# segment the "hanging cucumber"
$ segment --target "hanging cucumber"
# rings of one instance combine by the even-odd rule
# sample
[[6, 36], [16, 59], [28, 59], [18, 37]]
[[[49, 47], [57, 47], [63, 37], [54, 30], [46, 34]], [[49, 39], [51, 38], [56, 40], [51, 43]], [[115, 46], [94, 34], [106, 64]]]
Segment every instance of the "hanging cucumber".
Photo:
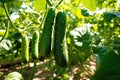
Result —
[[63, 67], [67, 65], [68, 61], [68, 54], [66, 40], [66, 13], [63, 11], [61, 11], [57, 13], [55, 24], [54, 33], [54, 40], [53, 51], [55, 59], [57, 65]]
[[51, 50], [51, 39], [52, 31], [52, 27], [54, 22], [55, 14], [55, 9], [53, 8], [49, 8], [47, 12], [46, 17], [45, 19], [43, 28], [42, 33], [40, 38], [39, 47], [39, 52], [41, 57], [44, 57], [50, 54]]
[[26, 35], [22, 37], [22, 49], [21, 54], [22, 52], [21, 56], [22, 54], [22, 60], [24, 63], [29, 61], [29, 40], [27, 36], [28, 35]]
[[38, 51], [39, 37], [39, 33], [40, 32], [36, 31], [34, 32], [33, 32], [31, 46], [31, 55], [34, 60], [34, 66], [32, 70], [31, 77], [30, 75], [30, 80], [33, 80], [36, 70], [36, 66], [37, 60], [39, 56], [38, 57], [39, 53], [38, 55], [39, 51]]
[[32, 36], [32, 40], [31, 49], [31, 55], [34, 60], [36, 60], [38, 57], [38, 52], [39, 54], [38, 49], [39, 36], [39, 32], [37, 31], [35, 31]]

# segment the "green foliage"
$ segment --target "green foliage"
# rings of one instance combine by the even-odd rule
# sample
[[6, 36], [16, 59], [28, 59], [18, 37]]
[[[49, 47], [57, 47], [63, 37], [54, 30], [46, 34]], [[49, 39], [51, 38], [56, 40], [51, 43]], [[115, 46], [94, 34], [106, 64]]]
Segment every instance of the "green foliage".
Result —
[[10, 73], [6, 76], [4, 80], [24, 80], [23, 76], [19, 73], [17, 72], [12, 72]]
[[120, 55], [115, 53], [114, 51], [109, 51], [109, 53], [108, 51], [104, 57], [102, 57], [101, 63], [100, 61], [100, 65], [97, 71], [96, 72], [96, 73], [91, 80], [102, 80], [100, 79], [105, 80], [119, 80], [120, 78], [119, 74], [120, 76], [120, 67], [119, 69], [120, 65], [120, 61], [119, 63], [120, 59]]
[[109, 50], [107, 46], [95, 46], [97, 47], [93, 47], [93, 52], [94, 54], [98, 54], [100, 57], [104, 56], [107, 52]]
[[0, 8], [0, 16], [5, 16], [6, 15], [4, 10], [1, 6]]
[[[6, 40], [4, 39], [0, 44], [0, 56], [4, 57], [3, 58], [7, 56], [8, 55], [8, 51], [9, 53], [12, 47], [12, 44], [10, 40]], [[7, 55], [6, 56], [6, 54], [7, 54]]]
[[76, 57], [73, 61], [76, 59], [78, 59], [75, 61], [80, 61], [82, 64], [85, 60], [86, 62], [86, 60], [92, 53], [91, 48], [92, 50], [92, 43], [91, 45], [92, 41], [91, 34], [90, 35], [89, 26], [87, 25], [79, 28], [75, 28], [75, 29], [71, 31], [71, 32], [70, 38], [71, 42], [70, 46], [71, 45], [70, 51], [72, 49], [73, 50], [71, 54], [71, 58], [69, 59], [72, 59], [73, 55], [77, 55], [73, 57]]
[[[81, 0], [81, 2], [83, 5], [84, 6], [91, 11], [95, 11], [97, 7], [97, 0]], [[88, 4], [89, 4], [89, 5], [88, 6]]]
[[83, 16], [89, 16], [89, 13], [87, 9], [83, 8], [82, 10], [81, 8], [81, 12]]
[[113, 49], [117, 51], [118, 54], [120, 54], [120, 37], [119, 36], [115, 36], [114, 39]]
[[4, 73], [2, 72], [0, 72], [0, 77], [3, 76]]
[[[35, 11], [45, 10], [46, 8], [46, 0], [35, 0], [34, 4], [33, 5], [35, 9]], [[40, 7], [40, 5], [41, 5], [41, 6]]]
[[5, 30], [0, 30], [0, 36], [3, 36], [5, 34]]

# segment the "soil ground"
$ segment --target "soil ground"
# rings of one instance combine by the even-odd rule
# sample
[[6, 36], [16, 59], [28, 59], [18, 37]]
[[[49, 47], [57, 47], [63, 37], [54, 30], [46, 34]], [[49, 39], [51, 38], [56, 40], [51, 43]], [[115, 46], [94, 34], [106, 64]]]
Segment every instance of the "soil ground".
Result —
[[[85, 61], [87, 62], [84, 64], [84, 69], [82, 70], [85, 70], [81, 73], [79, 73], [79, 64], [80, 66], [79, 62], [78, 65], [72, 66], [71, 65], [71, 69], [72, 69], [69, 73], [71, 80], [90, 80], [90, 78], [94, 73], [96, 69], [96, 62], [94, 58], [89, 61]], [[0, 68], [0, 72], [2, 75], [0, 76], [0, 80], [4, 80], [5, 76], [9, 73], [14, 71], [18, 71], [18, 72], [22, 73], [22, 74], [25, 79], [25, 80], [29, 80], [30, 76], [30, 75], [32, 72], [33, 66], [33, 62], [31, 62], [21, 67], [19, 64], [16, 64], [11, 66], [7, 66], [3, 68]], [[48, 70], [44, 69], [48, 66], [49, 62], [50, 61], [45, 60], [43, 61], [37, 62], [37, 66], [35, 67], [37, 67], [35, 75], [33, 80], [53, 80], [54, 76], [54, 71], [50, 70]]]

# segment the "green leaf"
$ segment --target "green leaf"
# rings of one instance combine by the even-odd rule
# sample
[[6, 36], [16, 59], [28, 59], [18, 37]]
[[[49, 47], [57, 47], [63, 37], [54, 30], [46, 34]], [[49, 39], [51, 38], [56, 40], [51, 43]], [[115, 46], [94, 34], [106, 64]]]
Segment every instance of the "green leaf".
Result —
[[36, 11], [45, 10], [46, 6], [46, 0], [36, 0], [34, 4], [33, 3], [35, 10]]
[[101, 58], [102, 57], [107, 53], [108, 49], [108, 47], [106, 46], [95, 46], [97, 47], [93, 47], [93, 50], [94, 54], [98, 54]]
[[23, 76], [19, 73], [17, 72], [12, 72], [8, 74], [4, 80], [24, 80]]
[[[10, 50], [10, 49], [12, 46], [12, 44], [10, 40], [3, 40], [0, 44], [0, 50], [1, 48], [0, 53], [3, 47], [4, 50]], [[1, 39], [1, 38], [0, 37], [0, 39]]]
[[4, 73], [2, 72], [0, 72], [0, 77], [3, 76]]
[[89, 9], [91, 11], [95, 11], [97, 6], [97, 0], [81, 0], [82, 5]]
[[94, 76], [90, 79], [92, 80], [102, 80], [100, 79], [105, 80], [120, 80], [120, 55], [115, 53], [116, 52], [112, 50], [106, 53], [106, 54], [102, 59], [100, 63], [100, 65]]
[[79, 6], [80, 0], [75, 0], [77, 6], [78, 4]]
[[89, 16], [89, 13], [87, 9], [83, 8], [82, 10], [81, 8], [81, 12], [83, 16]]
[[25, 0], [14, 0], [14, 1], [9, 3], [8, 6], [10, 9], [11, 7], [13, 11], [13, 8], [15, 10], [19, 10], [19, 9], [24, 1], [27, 1]]
[[6, 14], [4, 8], [0, 7], [0, 16], [5, 16]]
[[104, 20], [107, 22], [111, 22], [112, 19], [116, 17], [115, 16], [113, 13], [109, 12], [105, 12], [103, 13], [104, 15]]
[[73, 43], [72, 44], [77, 52], [76, 52], [78, 56], [81, 63], [87, 60], [87, 58], [89, 58], [92, 52], [91, 51], [91, 46], [92, 40], [90, 32], [89, 25], [83, 25], [83, 27], [76, 28], [71, 31], [70, 33], [72, 37], [71, 36], [71, 40]]

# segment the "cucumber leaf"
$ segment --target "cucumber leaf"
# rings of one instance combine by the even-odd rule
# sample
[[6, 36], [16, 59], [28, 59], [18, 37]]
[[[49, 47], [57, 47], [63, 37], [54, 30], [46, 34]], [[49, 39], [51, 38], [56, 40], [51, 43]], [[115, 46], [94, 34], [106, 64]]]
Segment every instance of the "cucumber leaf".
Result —
[[23, 76], [19, 73], [17, 72], [12, 72], [8, 74], [4, 80], [24, 80]]
[[97, 0], [81, 0], [81, 4], [85, 7], [91, 11], [95, 11], [97, 6]]
[[46, 0], [36, 0], [34, 4], [33, 3], [35, 10], [36, 11], [45, 10], [46, 6]]

